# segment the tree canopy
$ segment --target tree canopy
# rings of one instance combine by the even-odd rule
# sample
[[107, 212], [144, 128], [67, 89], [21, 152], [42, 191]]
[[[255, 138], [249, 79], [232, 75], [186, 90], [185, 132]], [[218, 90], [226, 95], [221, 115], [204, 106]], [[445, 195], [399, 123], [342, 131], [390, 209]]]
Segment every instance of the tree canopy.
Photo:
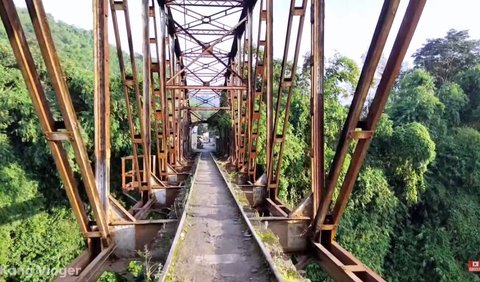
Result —
[[413, 56], [415, 65], [416, 67], [423, 68], [432, 74], [438, 84], [442, 84], [448, 81], [451, 81], [456, 74], [474, 66], [480, 62], [480, 53], [479, 40], [474, 40], [470, 38], [467, 30], [458, 31], [453, 29], [451, 29], [444, 38], [429, 39]]

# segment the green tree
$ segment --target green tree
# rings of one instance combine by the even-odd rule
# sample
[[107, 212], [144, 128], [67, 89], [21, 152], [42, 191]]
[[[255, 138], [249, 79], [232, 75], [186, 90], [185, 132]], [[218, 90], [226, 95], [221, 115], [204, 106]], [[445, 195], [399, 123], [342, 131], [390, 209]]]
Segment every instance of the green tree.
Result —
[[429, 39], [425, 45], [413, 54], [415, 66], [418, 68], [424, 68], [434, 76], [437, 85], [440, 85], [453, 79], [455, 75], [464, 70], [472, 67], [480, 61], [480, 41], [471, 39], [467, 30], [458, 31], [453, 29], [450, 29], [444, 38]]
[[429, 133], [426, 127], [419, 123], [413, 122], [395, 128], [390, 144], [395, 150], [390, 156], [389, 160], [390, 164], [389, 169], [391, 175], [396, 181], [396, 188], [398, 195], [408, 203], [415, 203], [419, 200], [420, 194], [426, 189], [424, 178], [427, 171], [428, 167], [435, 158], [436, 152], [435, 153], [436, 146]]
[[360, 75], [360, 71], [358, 66], [355, 61], [347, 57], [336, 54], [327, 66], [325, 70], [325, 92], [329, 95], [331, 95], [337, 98], [344, 98], [350, 95], [352, 95]]
[[441, 103], [445, 105], [444, 117], [449, 127], [456, 126], [460, 125], [461, 122], [460, 115], [461, 112], [468, 103], [468, 98], [461, 88], [458, 84], [454, 83], [447, 82], [441, 86], [436, 95], [437, 95]]
[[418, 69], [409, 73], [400, 81], [396, 91], [392, 94], [391, 101], [387, 108], [387, 113], [396, 124], [402, 124], [412, 122], [418, 122], [423, 124], [436, 133], [443, 129], [444, 125], [443, 116], [445, 110], [445, 106], [435, 94], [435, 88], [433, 78], [424, 70]]
[[460, 86], [464, 92], [468, 97], [469, 103], [462, 109], [461, 114], [461, 118], [462, 122], [477, 129], [480, 129], [480, 65], [476, 65], [476, 66], [465, 70], [458, 74], [455, 80]]
[[389, 253], [391, 236], [395, 236], [393, 232], [395, 224], [397, 208], [399, 201], [393, 192], [384, 173], [381, 169], [367, 166], [362, 171], [358, 179], [354, 190], [341, 221], [338, 231], [338, 242], [345, 248], [356, 255], [361, 261], [379, 273], [384, 274], [383, 267], [385, 259]]

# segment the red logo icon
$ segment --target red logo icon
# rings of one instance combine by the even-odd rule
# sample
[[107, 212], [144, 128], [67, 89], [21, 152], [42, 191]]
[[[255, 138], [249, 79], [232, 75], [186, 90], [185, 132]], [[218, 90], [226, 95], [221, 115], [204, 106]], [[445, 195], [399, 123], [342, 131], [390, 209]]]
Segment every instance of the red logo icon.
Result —
[[471, 272], [480, 272], [480, 261], [469, 261], [468, 264], [468, 271]]

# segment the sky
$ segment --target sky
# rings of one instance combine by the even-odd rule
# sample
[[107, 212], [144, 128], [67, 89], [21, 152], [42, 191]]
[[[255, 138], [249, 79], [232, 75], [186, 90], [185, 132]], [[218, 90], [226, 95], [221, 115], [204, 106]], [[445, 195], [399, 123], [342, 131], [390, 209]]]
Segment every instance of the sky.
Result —
[[[325, 45], [327, 59], [337, 53], [352, 58], [358, 63], [362, 63], [362, 56], [367, 52], [382, 5], [383, 0], [326, 0], [326, 23]], [[480, 11], [480, 0], [428, 0], [422, 17], [406, 57], [406, 63], [412, 63], [411, 54], [421, 47], [427, 39], [443, 37], [449, 29], [469, 30], [472, 38], [480, 39], [480, 23], [478, 17], [478, 11]], [[53, 0], [43, 0], [45, 10], [57, 20], [85, 29], [92, 29], [93, 23], [91, 1]], [[274, 0], [274, 54], [278, 59], [282, 56], [285, 32], [287, 16], [289, 11], [290, 0]], [[136, 52], [141, 53], [141, 0], [130, 1], [129, 5]], [[408, 2], [407, 0], [401, 0], [401, 2], [391, 34], [388, 40], [384, 55], [386, 58], [390, 50]], [[307, 53], [310, 48], [309, 18], [307, 18], [302, 40], [301, 54]], [[18, 7], [25, 7], [24, 1], [14, 0]], [[110, 42], [114, 43], [113, 32], [110, 32]]]

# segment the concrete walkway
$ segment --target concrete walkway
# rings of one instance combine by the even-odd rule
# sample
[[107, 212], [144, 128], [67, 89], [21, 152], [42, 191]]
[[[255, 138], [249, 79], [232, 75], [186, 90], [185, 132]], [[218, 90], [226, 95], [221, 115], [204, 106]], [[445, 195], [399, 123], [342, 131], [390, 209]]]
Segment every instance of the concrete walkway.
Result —
[[203, 150], [199, 161], [196, 180], [192, 187], [192, 193], [188, 210], [186, 224], [178, 246], [174, 263], [170, 269], [170, 276], [174, 277], [174, 281], [196, 281], [200, 282], [211, 281], [271, 281], [270, 275], [265, 262], [253, 238], [247, 231], [247, 227], [244, 223], [232, 197], [208, 150]]

